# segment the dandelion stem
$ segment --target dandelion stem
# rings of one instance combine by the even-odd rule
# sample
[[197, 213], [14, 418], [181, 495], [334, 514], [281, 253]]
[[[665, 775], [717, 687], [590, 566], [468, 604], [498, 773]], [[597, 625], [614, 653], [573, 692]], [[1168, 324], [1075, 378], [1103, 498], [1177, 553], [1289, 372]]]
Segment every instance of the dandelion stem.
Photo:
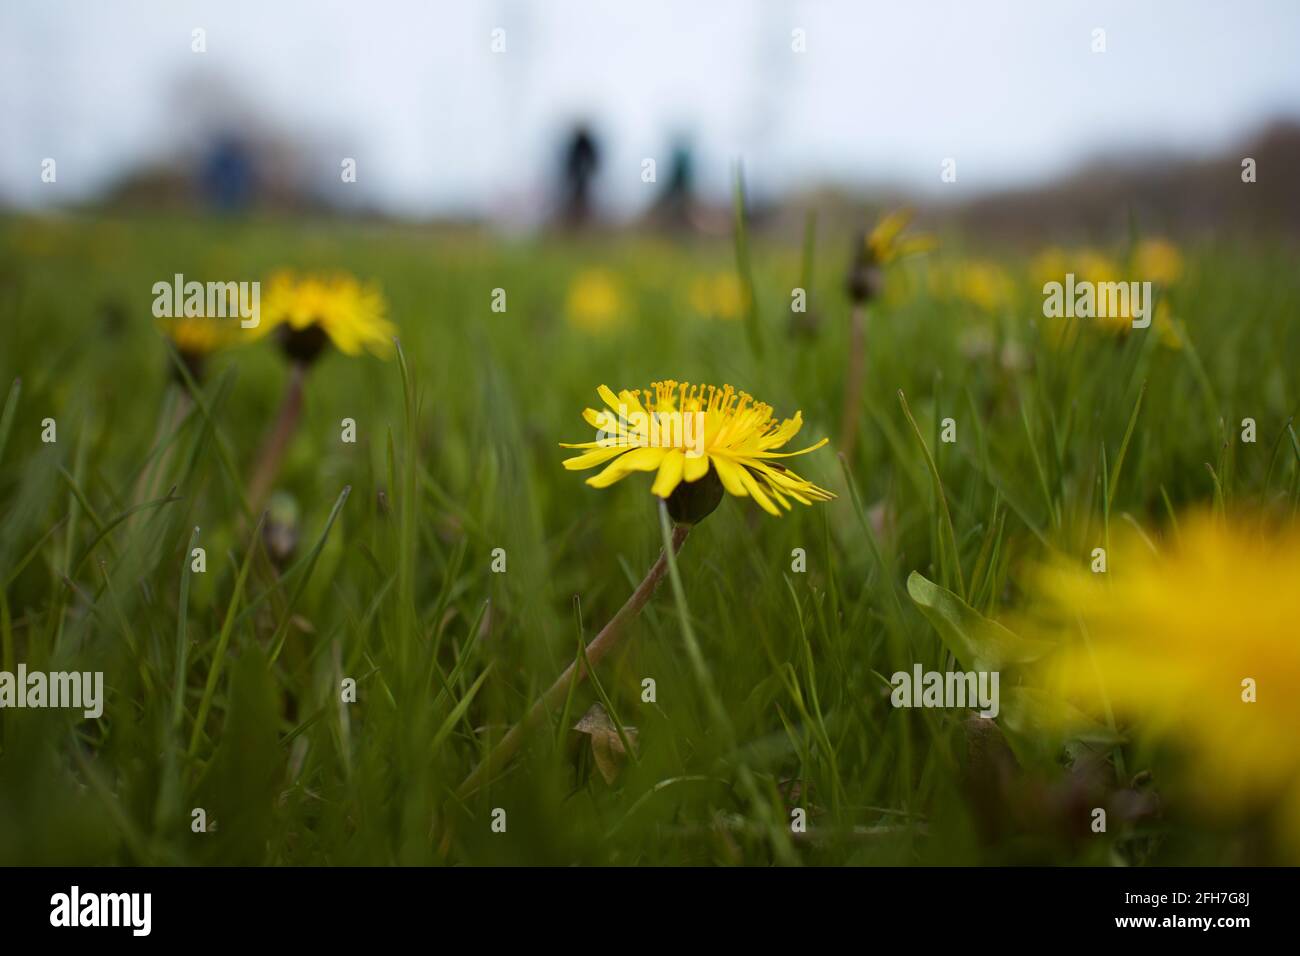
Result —
[[[554, 711], [563, 701], [571, 687], [575, 687], [586, 677], [588, 668], [593, 668], [621, 643], [626, 633], [626, 627], [639, 613], [652, 597], [668, 570], [669, 561], [666, 548], [623, 606], [587, 646], [585, 651], [586, 667], [580, 667], [580, 660], [575, 659], [553, 684], [533, 705], [525, 716], [507, 732], [457, 790], [457, 796], [463, 799], [479, 789], [490, 776], [505, 765], [518, 749], [528, 731], [540, 721], [547, 712]], [[689, 532], [689, 526], [675, 525], [670, 538], [673, 555], [679, 552]]]
[[249, 513], [253, 515], [259, 514], [271, 489], [290, 441], [295, 431], [301, 415], [307, 364], [300, 361], [293, 361], [290, 367], [290, 373], [275, 426], [262, 445], [254, 472], [247, 489]]
[[853, 304], [851, 315], [848, 367], [845, 384], [844, 403], [841, 419], [842, 428], [839, 450], [846, 461], [851, 464], [858, 431], [858, 423], [865, 373], [866, 327], [866, 310], [862, 303]]
[[[711, 710], [714, 726], [721, 732], [726, 749], [733, 752], [736, 746], [736, 734], [730, 718], [717, 693], [715, 685], [692, 626], [682, 581], [675, 559], [670, 559], [667, 563], [673, 594], [681, 624], [683, 641], [687, 650], [687, 654], [704, 697]], [[769, 802], [764, 796], [751, 770], [743, 761], [736, 761], [736, 772], [741, 784], [755, 811], [761, 818], [760, 824], [769, 834], [774, 852], [780, 862], [786, 865], [797, 865], [798, 861], [784, 832], [772, 819]], [[666, 505], [660, 505], [660, 523], [664, 541], [668, 541], [668, 515]]]

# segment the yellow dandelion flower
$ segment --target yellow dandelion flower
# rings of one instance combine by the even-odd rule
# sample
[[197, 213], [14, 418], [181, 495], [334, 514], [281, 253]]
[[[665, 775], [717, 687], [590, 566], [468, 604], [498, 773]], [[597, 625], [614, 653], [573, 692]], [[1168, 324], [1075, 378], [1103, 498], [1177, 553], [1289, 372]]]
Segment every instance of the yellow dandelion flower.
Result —
[[938, 281], [940, 288], [962, 301], [969, 303], [986, 312], [998, 312], [1009, 308], [1015, 300], [1015, 283], [1001, 265], [989, 260], [974, 259], [958, 262], [949, 276], [940, 276]]
[[1178, 280], [1183, 270], [1182, 256], [1177, 247], [1166, 239], [1151, 238], [1140, 241], [1135, 247], [1132, 258], [1134, 278], [1143, 281], [1149, 281], [1161, 285], [1170, 285]]
[[886, 264], [897, 259], [932, 250], [936, 245], [934, 238], [926, 234], [902, 235], [915, 214], [910, 210], [903, 209], [890, 212], [881, 217], [866, 239], [866, 247], [872, 261], [877, 264]]
[[[1045, 601], [1032, 626], [1062, 642], [1062, 650], [1045, 669], [1050, 686], [1098, 716], [1111, 707], [1116, 717], [1176, 746], [1191, 762], [1196, 783], [1189, 789], [1212, 809], [1232, 812], [1267, 805], [1280, 809], [1283, 830], [1300, 837], [1300, 648], [1300, 529], [1275, 530], [1239, 519], [1229, 522], [1199, 515], [1183, 523], [1178, 542], [1158, 553], [1136, 533], [1112, 545], [1107, 574], [1093, 574], [1088, 567], [1052, 567], [1039, 576], [1040, 593]], [[1292, 849], [1300, 854], [1300, 838]]]
[[796, 475], [776, 460], [808, 453], [825, 445], [827, 438], [797, 452], [778, 452], [802, 429], [802, 413], [781, 422], [774, 418], [772, 408], [729, 386], [695, 385], [668, 380], [654, 383], [650, 389], [614, 391], [603, 385], [597, 390], [607, 409], [585, 409], [584, 420], [599, 430], [596, 441], [572, 444], [562, 443], [562, 447], [584, 449], [583, 453], [562, 462], [568, 470], [582, 470], [610, 462], [601, 472], [587, 479], [588, 486], [606, 488], [635, 471], [657, 471], [651, 492], [664, 500], [685, 487], [713, 475], [724, 490], [738, 497], [750, 497], [768, 513], [779, 516], [782, 508], [789, 510], [791, 500], [807, 505], [834, 498], [832, 493]]
[[908, 293], [898, 287], [894, 281], [887, 282], [885, 266], [899, 259], [931, 250], [937, 245], [931, 236], [919, 234], [901, 235], [913, 216], [911, 210], [899, 210], [885, 214], [865, 237], [860, 236], [855, 239], [855, 247], [845, 280], [845, 290], [851, 302], [859, 305], [887, 296], [889, 301], [896, 302]]
[[206, 358], [212, 354], [225, 348], [254, 340], [260, 334], [257, 328], [246, 328], [241, 324], [239, 294], [234, 284], [225, 287], [226, 301], [223, 309], [220, 303], [213, 303], [218, 310], [216, 315], [183, 315], [172, 317], [157, 317], [154, 325], [171, 342], [195, 378], [201, 378]]
[[[1165, 239], [1153, 238], [1140, 241], [1133, 251], [1131, 271], [1133, 279], [1140, 281], [1149, 281], [1164, 288], [1177, 282], [1183, 271], [1182, 255], [1174, 244]], [[1162, 346], [1174, 350], [1181, 349], [1184, 344], [1183, 335], [1179, 326], [1174, 320], [1168, 299], [1162, 294], [1156, 307], [1153, 327]]]
[[1115, 259], [1103, 252], [1089, 248], [1078, 253], [1072, 270], [1078, 280], [1085, 280], [1095, 284], [1121, 280], [1122, 269]]
[[226, 319], [207, 317], [163, 317], [155, 320], [157, 328], [171, 341], [181, 355], [193, 358], [201, 358], [233, 344], [241, 338], [252, 338], [253, 329], [242, 329], [237, 318]]
[[300, 277], [283, 270], [268, 280], [262, 299], [260, 330], [263, 334], [277, 328], [287, 352], [296, 359], [311, 360], [328, 341], [345, 354], [358, 356], [364, 349], [384, 358], [391, 354], [396, 327], [384, 317], [386, 301], [378, 289], [346, 275]]
[[1057, 246], [1051, 246], [1044, 249], [1033, 257], [1030, 264], [1030, 273], [1040, 287], [1049, 282], [1061, 282], [1070, 270], [1070, 261], [1069, 256], [1065, 250]]
[[699, 276], [692, 281], [689, 292], [689, 299], [692, 309], [703, 316], [727, 320], [736, 320], [742, 318], [748, 307], [748, 294], [742, 282], [734, 271], [723, 271], [707, 276]]
[[622, 288], [617, 277], [607, 269], [588, 269], [578, 274], [570, 284], [566, 298], [565, 313], [566, 319], [573, 328], [587, 332], [600, 332], [617, 325], [626, 307]]
[[[1108, 284], [1150, 281], [1156, 286], [1166, 285], [1176, 280], [1181, 271], [1181, 257], [1176, 247], [1164, 240], [1145, 240], [1136, 246], [1126, 269], [1119, 261], [1096, 249], [1067, 252], [1056, 247], [1049, 248], [1035, 257], [1030, 266], [1031, 274], [1043, 283], [1062, 282], [1067, 273], [1073, 273], [1078, 283], [1089, 283], [1099, 290]], [[1081, 322], [1077, 325], [1122, 338], [1132, 331], [1134, 304], [1127, 295], [1119, 299], [1120, 307]], [[1151, 325], [1161, 346], [1172, 349], [1183, 348], [1184, 336], [1163, 293], [1158, 293]], [[1058, 346], [1073, 343], [1077, 334], [1076, 323], [1054, 323], [1049, 329], [1049, 339]]]

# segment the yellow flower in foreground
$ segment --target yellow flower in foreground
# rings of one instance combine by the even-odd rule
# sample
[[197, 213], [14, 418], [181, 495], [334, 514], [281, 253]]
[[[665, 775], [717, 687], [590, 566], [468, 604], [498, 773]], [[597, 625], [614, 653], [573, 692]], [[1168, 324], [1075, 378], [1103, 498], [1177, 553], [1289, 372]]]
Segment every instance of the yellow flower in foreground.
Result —
[[654, 383], [650, 389], [614, 391], [603, 385], [597, 390], [608, 409], [585, 409], [584, 420], [599, 431], [596, 441], [573, 444], [562, 443], [562, 447], [587, 450], [563, 462], [566, 469], [579, 470], [610, 462], [602, 471], [586, 480], [590, 486], [605, 488], [636, 471], [658, 471], [651, 492], [666, 500], [684, 483], [695, 483], [713, 473], [726, 491], [738, 497], [751, 497], [768, 513], [779, 516], [781, 507], [790, 510], [790, 499], [805, 504], [833, 499], [834, 495], [791, 472], [776, 460], [808, 453], [826, 444], [827, 438], [796, 452], [779, 452], [802, 428], [802, 413], [778, 423], [771, 407], [729, 386], [695, 385], [668, 380]]
[[597, 332], [605, 330], [617, 324], [625, 308], [625, 301], [619, 281], [613, 273], [605, 269], [589, 269], [580, 273], [571, 283], [566, 298], [565, 314], [570, 326], [582, 331]]
[[1047, 603], [1036, 627], [1063, 642], [1063, 649], [1047, 667], [1048, 681], [1066, 697], [1101, 716], [1110, 706], [1117, 718], [1172, 744], [1189, 758], [1193, 793], [1213, 809], [1236, 811], [1272, 806], [1281, 810], [1280, 822], [1294, 839], [1293, 853], [1300, 853], [1300, 616], [1300, 528], [1277, 531], [1241, 521], [1229, 524], [1201, 515], [1184, 523], [1179, 541], [1158, 555], [1137, 535], [1111, 548], [1108, 573], [1095, 575], [1086, 567], [1057, 567], [1043, 573], [1038, 584]]
[[373, 286], [363, 285], [348, 275], [298, 277], [289, 272], [279, 272], [268, 280], [262, 297], [260, 330], [264, 333], [281, 326], [287, 329], [290, 342], [286, 346], [295, 357], [314, 358], [314, 353], [301, 356], [295, 354], [295, 343], [303, 351], [319, 350], [326, 338], [347, 355], [357, 355], [366, 349], [381, 357], [391, 354], [396, 327], [384, 317], [386, 303], [381, 293]]

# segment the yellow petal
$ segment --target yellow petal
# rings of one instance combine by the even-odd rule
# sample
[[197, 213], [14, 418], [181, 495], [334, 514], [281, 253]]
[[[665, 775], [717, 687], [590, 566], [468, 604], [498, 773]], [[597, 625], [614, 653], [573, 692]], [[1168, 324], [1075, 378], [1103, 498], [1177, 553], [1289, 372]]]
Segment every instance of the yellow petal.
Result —
[[696, 456], [685, 456], [683, 472], [684, 481], [693, 482], [703, 477], [708, 472], [709, 460], [707, 453]]
[[741, 466], [737, 466], [741, 479], [746, 489], [754, 500], [769, 513], [775, 516], [780, 516], [780, 511], [763, 490], [748, 469]]
[[672, 449], [664, 456], [660, 465], [656, 479], [651, 489], [652, 493], [662, 498], [667, 498], [682, 480], [685, 457], [684, 453], [679, 449]]
[[716, 470], [725, 490], [736, 497], [746, 497], [748, 493], [741, 477], [744, 470], [730, 459], [723, 456], [710, 456]]
[[628, 451], [629, 446], [623, 445], [615, 445], [598, 449], [587, 453], [566, 459], [562, 463], [567, 470], [580, 470], [593, 467]]
[[628, 452], [614, 461], [604, 471], [586, 480], [588, 485], [599, 488], [607, 487], [634, 471], [651, 471], [658, 467], [665, 454], [666, 449], [655, 447], [640, 447]]
[[751, 457], [758, 458], [773, 458], [792, 457], [808, 453], [817, 450], [823, 446], [828, 442], [829, 438], [824, 438], [818, 442], [798, 451], [784, 453], [776, 452], [762, 451], [754, 453]]

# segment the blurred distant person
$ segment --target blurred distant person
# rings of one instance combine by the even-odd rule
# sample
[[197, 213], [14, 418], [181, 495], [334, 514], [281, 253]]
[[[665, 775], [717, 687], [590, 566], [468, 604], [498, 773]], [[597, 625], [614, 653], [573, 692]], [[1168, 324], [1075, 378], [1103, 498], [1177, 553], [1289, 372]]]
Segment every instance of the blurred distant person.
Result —
[[694, 203], [694, 157], [690, 144], [680, 139], [673, 145], [668, 178], [663, 190], [650, 211], [649, 218], [652, 224], [658, 227], [676, 231], [691, 228]]
[[214, 139], [203, 158], [200, 172], [201, 188], [204, 199], [218, 210], [229, 212], [237, 212], [246, 209], [253, 200], [255, 185], [254, 167], [251, 150], [236, 136], [229, 134], [221, 134]]
[[579, 125], [572, 133], [565, 151], [562, 190], [563, 199], [560, 216], [562, 223], [572, 228], [580, 228], [588, 223], [592, 216], [592, 185], [599, 166], [600, 157], [599, 148], [593, 133], [587, 125]]

